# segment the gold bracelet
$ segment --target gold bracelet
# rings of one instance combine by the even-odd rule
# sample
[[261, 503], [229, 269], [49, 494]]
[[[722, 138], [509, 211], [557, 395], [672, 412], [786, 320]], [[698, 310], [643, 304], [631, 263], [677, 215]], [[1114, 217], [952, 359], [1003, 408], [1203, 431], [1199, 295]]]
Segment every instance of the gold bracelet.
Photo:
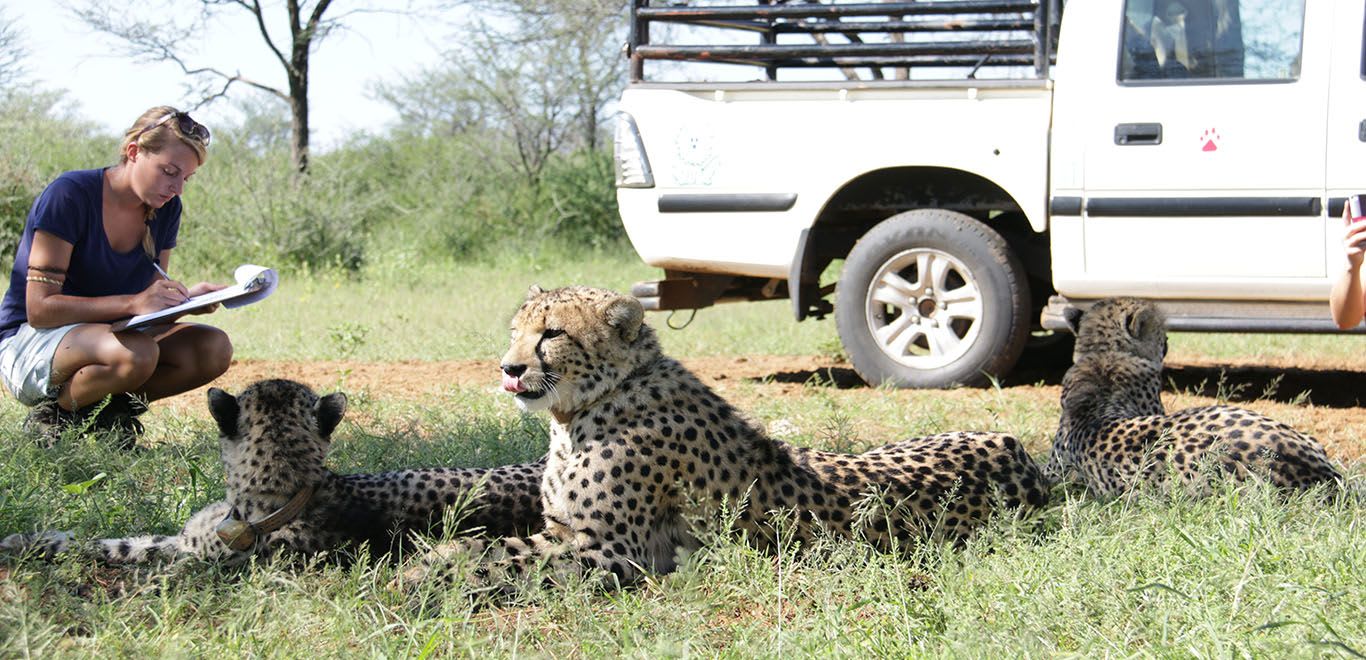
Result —
[[49, 284], [61, 287], [63, 283], [55, 279], [44, 276], [35, 276], [31, 275], [26, 277], [26, 282], [37, 282]]

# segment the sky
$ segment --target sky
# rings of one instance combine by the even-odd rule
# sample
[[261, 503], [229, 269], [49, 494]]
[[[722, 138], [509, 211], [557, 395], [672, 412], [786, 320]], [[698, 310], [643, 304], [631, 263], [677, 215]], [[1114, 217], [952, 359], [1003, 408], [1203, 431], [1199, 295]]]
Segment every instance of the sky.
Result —
[[[67, 91], [77, 113], [112, 134], [119, 133], [149, 107], [161, 104], [187, 107], [183, 75], [174, 64], [137, 62], [120, 53], [113, 39], [92, 31], [54, 0], [0, 0], [0, 14], [18, 27], [27, 56], [25, 63], [28, 80], [38, 89]], [[439, 61], [441, 43], [451, 29], [432, 20], [420, 21], [383, 14], [367, 14], [347, 19], [353, 29], [328, 36], [311, 58], [310, 101], [314, 150], [324, 150], [341, 143], [354, 131], [379, 132], [396, 120], [396, 114], [384, 103], [370, 98], [369, 83], [409, 74]], [[212, 28], [198, 48], [198, 62], [242, 73], [284, 89], [285, 85], [282, 67], [266, 47], [247, 11], [228, 8], [223, 16], [242, 15]], [[209, 126], [236, 119], [230, 102], [219, 101], [194, 113], [195, 118]], [[284, 29], [282, 2], [265, 2], [276, 10], [281, 33]], [[336, 2], [328, 15], [338, 15], [348, 3]], [[190, 1], [180, 4], [197, 8], [197, 3]], [[234, 90], [245, 92], [246, 88], [234, 85]]]

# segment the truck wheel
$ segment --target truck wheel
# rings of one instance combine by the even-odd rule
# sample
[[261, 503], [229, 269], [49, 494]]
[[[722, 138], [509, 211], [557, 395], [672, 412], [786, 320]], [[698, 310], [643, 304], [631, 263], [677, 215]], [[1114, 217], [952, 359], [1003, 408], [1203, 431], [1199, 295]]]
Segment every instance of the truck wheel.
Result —
[[835, 313], [839, 336], [854, 368], [869, 385], [890, 384], [900, 387], [933, 388], [984, 384], [992, 377], [1002, 377], [1014, 366], [1029, 335], [1029, 292], [1024, 269], [1001, 236], [983, 223], [960, 213], [935, 208], [902, 212], [876, 225], [857, 242], [847, 257], [837, 287]]

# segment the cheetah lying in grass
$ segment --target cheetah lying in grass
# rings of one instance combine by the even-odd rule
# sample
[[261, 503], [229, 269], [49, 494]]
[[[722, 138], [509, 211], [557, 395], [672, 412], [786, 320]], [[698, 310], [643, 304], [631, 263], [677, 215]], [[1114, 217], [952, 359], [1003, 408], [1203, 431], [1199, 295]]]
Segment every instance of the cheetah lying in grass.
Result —
[[[216, 388], [209, 391], [209, 407], [220, 431], [221, 454], [226, 474], [226, 499], [208, 506], [191, 517], [179, 535], [104, 539], [75, 546], [110, 564], [191, 557], [232, 564], [280, 550], [310, 554], [369, 543], [372, 552], [383, 553], [404, 542], [408, 531], [427, 531], [442, 521], [446, 508], [461, 502], [469, 515], [458, 522], [462, 530], [476, 528], [499, 536], [537, 530], [542, 527], [538, 488], [544, 461], [489, 469], [418, 469], [375, 474], [336, 475], [323, 465], [332, 433], [342, 419], [348, 400], [340, 393], [319, 397], [305, 385], [285, 380], [266, 380], [251, 385], [238, 398]], [[0, 548], [11, 551], [38, 550], [49, 557], [74, 545], [70, 533], [13, 534], [0, 543]]]
[[770, 439], [682, 365], [662, 354], [653, 329], [643, 324], [643, 309], [636, 299], [601, 289], [573, 287], [544, 292], [534, 287], [511, 323], [511, 347], [502, 359], [503, 387], [525, 411], [547, 411], [552, 418], [550, 446], [541, 489], [546, 531], [527, 537], [463, 539], [436, 547], [403, 576], [414, 587], [435, 577], [452, 583], [461, 557], [478, 557], [475, 588], [502, 588], [520, 582], [544, 563], [552, 576], [587, 575], [607, 586], [635, 581], [645, 571], [662, 573], [674, 570], [678, 550], [698, 546], [688, 520], [705, 520], [732, 505], [735, 527], [757, 546], [770, 549], [776, 542], [770, 511], [793, 514], [792, 539], [806, 543], [822, 529], [840, 537], [864, 537], [880, 548], [904, 547], [925, 538], [963, 539], [1000, 505], [1014, 507], [1043, 505], [1049, 496], [1039, 470], [1014, 436], [998, 433], [948, 433], [906, 440], [855, 456], [796, 447]]
[[1188, 484], [1201, 484], [1203, 474], [1213, 469], [1241, 479], [1256, 473], [1285, 488], [1304, 488], [1323, 483], [1338, 483], [1341, 479], [1318, 442], [1284, 424], [1245, 409], [1221, 405], [1187, 409], [1165, 415], [1160, 398], [1162, 362], [1167, 350], [1165, 318], [1153, 303], [1135, 297], [1102, 300], [1082, 315], [1074, 352], [1074, 363], [1063, 379], [1061, 419], [1046, 472], [1055, 477], [1079, 480], [1095, 494], [1109, 495], [1129, 490], [1141, 483], [1159, 483], [1172, 473]]

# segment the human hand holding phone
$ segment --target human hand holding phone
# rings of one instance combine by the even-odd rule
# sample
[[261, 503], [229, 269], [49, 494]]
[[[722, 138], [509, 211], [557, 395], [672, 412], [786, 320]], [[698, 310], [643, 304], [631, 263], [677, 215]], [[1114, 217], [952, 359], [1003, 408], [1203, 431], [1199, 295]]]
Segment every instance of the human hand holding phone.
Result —
[[1345, 230], [1343, 243], [1350, 270], [1357, 270], [1361, 267], [1366, 251], [1366, 208], [1366, 200], [1363, 195], [1354, 195], [1349, 197], [1344, 207], [1344, 218]]

